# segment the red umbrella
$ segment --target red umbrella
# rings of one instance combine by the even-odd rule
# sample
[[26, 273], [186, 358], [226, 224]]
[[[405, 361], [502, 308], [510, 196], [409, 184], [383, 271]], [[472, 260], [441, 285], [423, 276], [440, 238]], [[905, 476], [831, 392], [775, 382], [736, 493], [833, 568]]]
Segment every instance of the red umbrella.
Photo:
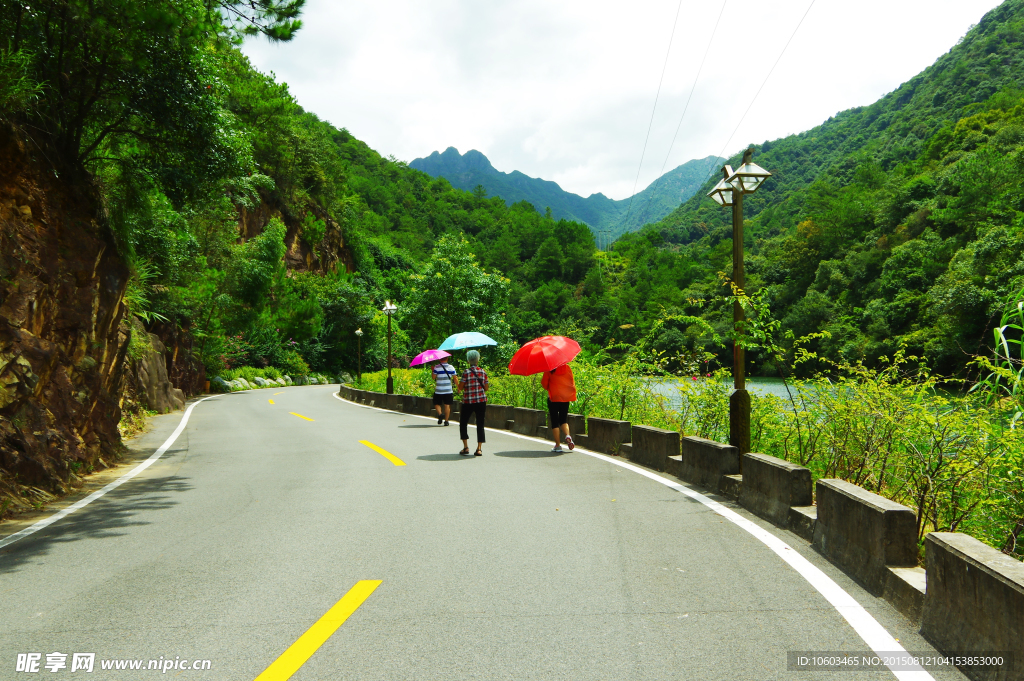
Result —
[[528, 342], [514, 355], [509, 364], [509, 372], [514, 375], [530, 375], [552, 370], [571, 361], [581, 350], [579, 344], [572, 339], [560, 336], [544, 336]]

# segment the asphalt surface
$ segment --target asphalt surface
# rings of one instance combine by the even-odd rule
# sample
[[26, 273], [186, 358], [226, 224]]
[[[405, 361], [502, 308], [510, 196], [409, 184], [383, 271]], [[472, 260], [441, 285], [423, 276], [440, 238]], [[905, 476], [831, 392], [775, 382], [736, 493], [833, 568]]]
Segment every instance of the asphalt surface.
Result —
[[[892, 672], [787, 672], [787, 651], [868, 651], [868, 647], [830, 604], [797, 572], [751, 535], [687, 496], [629, 470], [582, 453], [551, 454], [550, 444], [488, 430], [484, 457], [459, 457], [458, 427], [343, 402], [334, 396], [337, 387], [312, 386], [219, 395], [196, 406], [185, 430], [162, 458], [142, 474], [82, 510], [0, 550], [0, 679], [49, 678], [254, 680], [361, 580], [380, 580], [380, 585], [290, 678], [297, 680], [367, 679], [893, 679]], [[889, 604], [868, 594], [797, 538], [736, 509], [789, 543], [860, 602], [908, 651], [934, 650]], [[143, 456], [155, 451], [181, 421], [181, 412], [154, 418], [151, 430], [132, 444]], [[17, 653], [68, 653], [66, 670], [17, 673]], [[208, 671], [145, 670], [145, 661], [161, 659], [211, 660]], [[72, 653], [96, 653], [93, 674], [70, 673]], [[143, 659], [142, 671], [103, 671], [99, 660]], [[362, 440], [382, 448], [407, 465], [397, 466]], [[963, 678], [956, 670], [931, 673], [936, 680]]]

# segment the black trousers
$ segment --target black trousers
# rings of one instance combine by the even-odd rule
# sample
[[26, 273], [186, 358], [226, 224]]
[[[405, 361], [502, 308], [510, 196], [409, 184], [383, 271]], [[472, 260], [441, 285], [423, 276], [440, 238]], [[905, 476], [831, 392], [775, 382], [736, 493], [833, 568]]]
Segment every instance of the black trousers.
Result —
[[468, 440], [468, 428], [469, 418], [471, 414], [476, 414], [477, 438], [477, 443], [485, 443], [485, 415], [487, 402], [471, 403], [462, 402], [460, 409], [460, 437], [464, 440]]

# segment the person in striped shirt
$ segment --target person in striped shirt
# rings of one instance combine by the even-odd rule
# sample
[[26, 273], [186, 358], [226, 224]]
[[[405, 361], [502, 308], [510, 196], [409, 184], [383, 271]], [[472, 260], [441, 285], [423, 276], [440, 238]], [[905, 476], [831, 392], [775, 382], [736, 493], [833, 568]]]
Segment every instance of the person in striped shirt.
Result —
[[448, 426], [453, 398], [452, 379], [457, 375], [454, 367], [443, 360], [433, 366], [433, 379], [435, 383], [435, 389], [433, 397], [433, 403], [438, 415], [438, 424]]

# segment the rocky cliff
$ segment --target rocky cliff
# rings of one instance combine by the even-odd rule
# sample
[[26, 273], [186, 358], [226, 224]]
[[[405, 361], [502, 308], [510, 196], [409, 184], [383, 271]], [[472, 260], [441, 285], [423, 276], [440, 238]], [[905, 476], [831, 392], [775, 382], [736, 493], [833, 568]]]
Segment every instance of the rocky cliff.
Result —
[[122, 300], [129, 274], [106, 227], [97, 194], [88, 183], [65, 183], [10, 129], [0, 128], [0, 383], [0, 491], [8, 498], [0, 502], [0, 517], [13, 506], [26, 504], [49, 493], [62, 493], [77, 482], [78, 474], [103, 466], [116, 457], [119, 447], [120, 396], [123, 388], [127, 332], [122, 329], [124, 310]]

